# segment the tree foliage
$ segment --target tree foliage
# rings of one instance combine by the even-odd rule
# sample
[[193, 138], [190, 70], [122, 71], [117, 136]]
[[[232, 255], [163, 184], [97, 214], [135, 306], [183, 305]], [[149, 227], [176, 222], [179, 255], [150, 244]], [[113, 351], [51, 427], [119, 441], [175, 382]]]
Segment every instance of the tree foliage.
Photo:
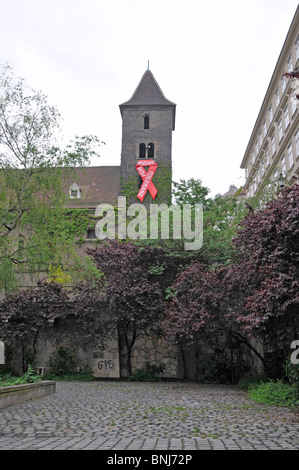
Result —
[[290, 337], [296, 337], [298, 329], [299, 286], [299, 185], [291, 187], [286, 187], [280, 195], [268, 203], [265, 209], [250, 215], [244, 220], [242, 228], [234, 240], [234, 247], [238, 255], [237, 262], [233, 264], [229, 272], [228, 278], [231, 294], [235, 291], [244, 293], [243, 301], [233, 309], [233, 313], [243, 330], [266, 340], [270, 349], [283, 349], [287, 347]]
[[193, 207], [197, 204], [201, 204], [203, 208], [203, 244], [201, 248], [190, 253], [183, 253], [183, 243], [172, 242], [174, 248], [181, 252], [182, 256], [190, 260], [196, 260], [205, 265], [210, 265], [229, 262], [233, 256], [232, 244], [231, 243], [232, 239], [237, 233], [240, 221], [244, 218], [248, 211], [247, 207], [243, 201], [235, 197], [224, 198], [218, 194], [213, 197], [208, 197], [210, 190], [202, 184], [202, 180], [196, 180], [192, 178], [188, 181], [182, 180], [173, 183], [173, 194], [176, 204], [183, 208], [184, 204], [188, 204]]
[[173, 188], [172, 193], [176, 204], [183, 206], [183, 204], [189, 204], [193, 206], [196, 204], [203, 204], [205, 209], [210, 205], [211, 199], [206, 197], [210, 191], [208, 188], [202, 185], [202, 181], [192, 178], [187, 181], [182, 179], [177, 182], [173, 182]]
[[[103, 275], [101, 286], [104, 298], [106, 312], [109, 319], [109, 331], [117, 331], [125, 343], [127, 351], [127, 365], [129, 376], [132, 372], [131, 363], [131, 353], [137, 338], [141, 336], [148, 335], [150, 331], [160, 332], [160, 322], [163, 317], [165, 305], [165, 289], [168, 284], [169, 277], [173, 276], [172, 269], [174, 261], [169, 262], [160, 248], [139, 246], [138, 243], [112, 241], [87, 252], [93, 258], [98, 269]], [[97, 289], [90, 289], [87, 285], [86, 298], [89, 303]]]
[[60, 284], [54, 282], [40, 281], [32, 288], [24, 288], [7, 295], [0, 303], [0, 336], [5, 342], [16, 346], [23, 352], [23, 370], [26, 370], [25, 357], [30, 348], [36, 355], [38, 342], [43, 333], [49, 334], [50, 330], [55, 331], [57, 342], [71, 344], [77, 348], [81, 346], [86, 347], [105, 344], [108, 318], [105, 314], [105, 304], [99, 291], [96, 297], [93, 289], [92, 302], [88, 303], [86, 297], [86, 292], [79, 288], [72, 292], [68, 291]]
[[267, 351], [280, 350], [289, 353], [290, 341], [296, 337], [298, 332], [299, 278], [299, 186], [290, 188], [285, 188], [281, 195], [267, 204], [265, 209], [250, 214], [244, 219], [238, 232], [232, 243], [234, 255], [228, 265], [208, 267], [197, 262], [192, 264], [189, 268], [179, 275], [172, 287], [173, 295], [167, 312], [168, 328], [168, 337], [177, 343], [185, 343], [196, 342], [199, 334], [206, 333], [212, 334], [223, 330], [248, 345], [247, 337], [258, 338], [265, 342]]
[[243, 201], [235, 197], [223, 198], [217, 194], [210, 202], [203, 214], [203, 245], [199, 253], [201, 262], [209, 266], [221, 264], [229, 264], [234, 256], [234, 252], [232, 244], [232, 240], [237, 233], [241, 222], [249, 211]]
[[45, 331], [50, 326], [50, 322], [56, 318], [60, 318], [67, 311], [69, 298], [67, 293], [60, 285], [49, 283], [39, 282], [35, 288], [31, 289], [22, 289], [6, 296], [0, 303], [0, 335], [6, 343], [16, 345], [21, 348], [23, 355], [23, 367], [26, 371], [24, 360], [25, 355], [30, 347], [36, 353], [36, 345], [41, 331]]
[[[18, 285], [18, 271], [25, 271], [31, 273], [46, 269], [48, 264], [60, 264], [70, 256], [74, 259], [73, 242], [67, 235], [68, 219], [64, 217], [63, 211], [66, 201], [64, 183], [70, 176], [72, 170], [77, 166], [83, 166], [87, 164], [91, 155], [96, 155], [96, 148], [100, 143], [97, 137], [93, 136], [78, 137], [63, 149], [57, 145], [60, 120], [60, 116], [56, 107], [49, 105], [47, 98], [41, 91], [37, 92], [28, 87], [23, 80], [15, 77], [10, 67], [5, 67], [0, 76], [0, 246], [0, 289], [8, 291]], [[55, 228], [60, 225], [59, 233]]]

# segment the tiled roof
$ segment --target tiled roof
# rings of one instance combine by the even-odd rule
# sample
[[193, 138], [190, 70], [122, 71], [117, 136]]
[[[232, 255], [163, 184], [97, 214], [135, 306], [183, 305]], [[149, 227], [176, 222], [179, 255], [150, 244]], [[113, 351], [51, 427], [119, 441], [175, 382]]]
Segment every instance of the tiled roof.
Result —
[[69, 207], [95, 207], [102, 203], [116, 204], [119, 193], [120, 166], [100, 166], [96, 167], [74, 168], [74, 176], [71, 176], [64, 184], [67, 193], [71, 187], [75, 182], [81, 190], [81, 198], [69, 198]]

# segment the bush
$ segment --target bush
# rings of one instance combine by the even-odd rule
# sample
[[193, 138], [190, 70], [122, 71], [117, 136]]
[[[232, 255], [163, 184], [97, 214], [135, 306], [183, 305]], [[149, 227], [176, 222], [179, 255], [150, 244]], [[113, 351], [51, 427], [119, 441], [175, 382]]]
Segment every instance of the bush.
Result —
[[58, 377], [63, 375], [72, 374], [76, 372], [75, 365], [75, 361], [73, 353], [66, 347], [62, 346], [59, 346], [56, 351], [51, 354], [49, 358], [48, 365], [48, 371], [49, 375], [57, 376]]
[[258, 374], [255, 375], [242, 377], [238, 383], [238, 386], [243, 389], [248, 390], [248, 389], [261, 384], [262, 383], [268, 381], [268, 379], [266, 376]]
[[259, 403], [281, 406], [293, 407], [299, 405], [299, 402], [297, 394], [297, 389], [295, 384], [290, 385], [285, 383], [281, 380], [274, 381], [270, 379], [270, 381], [258, 384], [252, 384], [248, 390], [250, 398]]
[[36, 365], [36, 354], [31, 346], [30, 345], [24, 353], [24, 358], [23, 356], [24, 364], [24, 370], [27, 370], [26, 374], [28, 371], [28, 369], [33, 369]]
[[95, 379], [92, 372], [91, 368], [87, 366], [79, 370], [67, 373], [60, 373], [60, 375], [55, 375], [57, 374], [48, 372], [50, 373], [45, 374], [44, 379], [48, 380], [65, 381], [91, 381]]
[[35, 375], [34, 369], [29, 365], [25, 374], [20, 377], [15, 376], [11, 373], [5, 373], [0, 375], [0, 386], [4, 386], [17, 385], [29, 383], [34, 383], [38, 382], [42, 380], [42, 377], [39, 375]]
[[209, 354], [201, 356], [197, 363], [198, 381], [202, 383], [222, 383], [226, 384], [231, 383], [231, 373], [230, 364], [224, 352], [216, 352], [213, 354]]
[[164, 372], [165, 368], [165, 364], [160, 364], [160, 366], [156, 366], [155, 364], [150, 364], [148, 361], [146, 364], [146, 369], [139, 369], [133, 373], [133, 375], [129, 377], [130, 382], [131, 381], [144, 381], [149, 382], [160, 381], [160, 374]]
[[148, 382], [159, 381], [160, 379], [160, 377], [156, 374], [155, 374], [143, 369], [139, 369], [135, 371], [129, 378], [130, 381], [143, 381]]
[[33, 383], [39, 380], [41, 380], [41, 377], [37, 376], [33, 367], [29, 364], [27, 368], [27, 370], [23, 377], [27, 384], [28, 383]]
[[299, 362], [298, 364], [294, 364], [289, 360], [285, 363], [284, 367], [285, 373], [288, 380], [290, 384], [296, 384], [299, 389]]

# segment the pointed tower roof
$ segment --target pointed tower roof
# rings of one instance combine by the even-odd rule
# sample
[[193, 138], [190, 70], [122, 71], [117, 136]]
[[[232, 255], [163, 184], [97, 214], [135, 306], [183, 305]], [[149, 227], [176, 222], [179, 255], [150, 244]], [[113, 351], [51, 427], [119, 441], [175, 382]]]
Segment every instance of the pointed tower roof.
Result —
[[123, 107], [131, 106], [150, 105], [154, 105], [173, 106], [173, 130], [174, 128], [175, 116], [175, 112], [176, 104], [167, 99], [164, 95], [161, 89], [152, 73], [148, 68], [143, 75], [135, 91], [130, 99], [120, 105], [120, 110], [122, 114]]

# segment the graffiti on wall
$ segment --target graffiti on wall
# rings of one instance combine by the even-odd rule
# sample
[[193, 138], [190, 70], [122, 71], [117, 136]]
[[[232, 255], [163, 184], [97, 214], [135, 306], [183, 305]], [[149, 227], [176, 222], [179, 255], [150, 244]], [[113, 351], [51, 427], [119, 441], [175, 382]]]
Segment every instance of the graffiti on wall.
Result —
[[93, 375], [97, 378], [119, 378], [120, 376], [119, 355], [118, 344], [117, 340], [111, 340], [106, 346], [105, 350], [94, 350], [93, 355], [93, 361], [92, 365]]

